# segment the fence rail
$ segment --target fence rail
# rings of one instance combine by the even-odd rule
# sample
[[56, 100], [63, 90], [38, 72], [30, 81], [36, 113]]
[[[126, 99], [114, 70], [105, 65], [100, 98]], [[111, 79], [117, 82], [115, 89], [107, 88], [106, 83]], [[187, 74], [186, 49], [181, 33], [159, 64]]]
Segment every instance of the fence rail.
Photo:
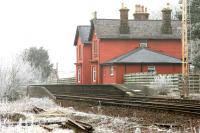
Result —
[[[165, 76], [170, 77], [170, 82], [172, 82], [173, 83], [169, 85], [170, 88], [177, 89], [181, 89], [183, 84], [182, 83], [182, 75], [180, 74], [161, 74], [145, 73], [133, 73], [135, 74], [129, 73], [131, 74], [125, 74], [124, 77], [124, 83], [127, 84], [135, 83], [137, 84], [141, 84], [145, 86], [150, 86], [151, 83], [154, 82], [155, 78], [158, 76]], [[199, 93], [200, 91], [200, 75], [194, 74], [190, 74], [189, 76], [188, 85], [190, 93]]]
[[75, 84], [76, 84], [76, 78], [74, 77], [70, 77], [72, 78], [64, 78], [56, 80], [49, 81], [48, 84], [70, 84], [68, 85], [73, 84], [71, 85]]

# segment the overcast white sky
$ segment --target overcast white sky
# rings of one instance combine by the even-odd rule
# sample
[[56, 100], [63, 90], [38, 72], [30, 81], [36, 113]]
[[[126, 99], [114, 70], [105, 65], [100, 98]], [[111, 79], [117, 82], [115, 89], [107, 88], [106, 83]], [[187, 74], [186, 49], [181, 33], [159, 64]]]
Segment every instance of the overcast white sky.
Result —
[[42, 46], [49, 51], [50, 58], [52, 63], [56, 64], [57, 62], [59, 65], [59, 73], [61, 77], [69, 77], [75, 69], [74, 65], [75, 61], [75, 48], [73, 44], [77, 24], [78, 25], [86, 25], [90, 24], [90, 20], [92, 17], [92, 12], [97, 11], [97, 18], [119, 18], [119, 8], [121, 7], [121, 3], [124, 2], [125, 6], [130, 9], [129, 14], [129, 18], [133, 19], [132, 15], [135, 9], [134, 8], [135, 4], [142, 4], [148, 7], [149, 12], [153, 11], [159, 14], [161, 9], [165, 6], [168, 1], [172, 5], [178, 5], [178, 0], [69, 0], [4, 0], [0, 0], [0, 46], [1, 44], [0, 53], [0, 59], [5, 61], [14, 56], [22, 51], [26, 48], [33, 46], [40, 47]]

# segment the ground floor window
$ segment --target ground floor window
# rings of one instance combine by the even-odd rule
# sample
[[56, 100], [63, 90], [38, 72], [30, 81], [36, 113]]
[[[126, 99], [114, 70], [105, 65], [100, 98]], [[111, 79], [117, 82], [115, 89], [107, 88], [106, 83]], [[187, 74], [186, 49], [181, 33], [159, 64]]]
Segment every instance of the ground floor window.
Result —
[[92, 68], [92, 78], [93, 82], [96, 82], [96, 67], [94, 65]]
[[79, 84], [81, 80], [81, 69], [82, 68], [78, 67], [78, 74], [77, 75], [78, 77], [77, 78]]
[[155, 66], [148, 66], [148, 72], [152, 73], [156, 72]]

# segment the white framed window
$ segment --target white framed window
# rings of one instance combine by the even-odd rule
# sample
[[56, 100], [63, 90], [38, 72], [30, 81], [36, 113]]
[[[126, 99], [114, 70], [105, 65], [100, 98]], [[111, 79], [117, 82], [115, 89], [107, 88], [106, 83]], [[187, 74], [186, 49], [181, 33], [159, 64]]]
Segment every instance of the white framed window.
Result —
[[110, 66], [110, 76], [113, 76], [114, 74], [114, 66]]
[[152, 73], [156, 72], [156, 70], [155, 66], [148, 66], [148, 72]]
[[81, 79], [81, 69], [82, 68], [78, 67], [78, 83], [80, 83]]
[[95, 82], [96, 82], [96, 67], [94, 65], [92, 68], [92, 81]]
[[148, 47], [147, 42], [147, 40], [140, 40], [140, 47], [145, 48], [143, 47]]
[[77, 75], [78, 77], [77, 78], [79, 84], [81, 80], [81, 69], [82, 68], [78, 67], [78, 74]]

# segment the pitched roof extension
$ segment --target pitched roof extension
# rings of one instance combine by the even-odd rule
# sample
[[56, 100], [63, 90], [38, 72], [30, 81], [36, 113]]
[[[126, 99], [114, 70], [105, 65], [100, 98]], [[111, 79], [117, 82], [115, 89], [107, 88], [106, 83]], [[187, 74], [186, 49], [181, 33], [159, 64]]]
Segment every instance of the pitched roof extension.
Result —
[[165, 63], [163, 64], [169, 63], [176, 64], [180, 64], [182, 63], [181, 60], [174, 57], [169, 56], [162, 53], [160, 53], [156, 51], [151, 50], [147, 48], [138, 48], [128, 53], [113, 59], [104, 63], [105, 64], [118, 64], [123, 63], [132, 64], [149, 63]]
[[172, 29], [172, 34], [162, 34], [161, 31], [162, 20], [147, 20], [143, 21], [137, 20], [129, 20], [129, 22], [130, 34], [120, 34], [119, 31], [120, 23], [120, 19], [95, 19], [91, 21], [91, 24], [92, 28], [91, 28], [89, 40], [91, 40], [92, 35], [94, 28], [98, 38], [105, 39], [181, 39], [181, 32], [180, 34], [181, 28], [181, 22], [177, 20], [173, 20], [171, 21]]
[[88, 25], [84, 26], [78, 26], [76, 32], [75, 38], [74, 45], [77, 45], [78, 39], [79, 35], [80, 37], [80, 38], [83, 44], [89, 44], [90, 43], [88, 39], [89, 38], [89, 34], [91, 26], [86, 26]]

